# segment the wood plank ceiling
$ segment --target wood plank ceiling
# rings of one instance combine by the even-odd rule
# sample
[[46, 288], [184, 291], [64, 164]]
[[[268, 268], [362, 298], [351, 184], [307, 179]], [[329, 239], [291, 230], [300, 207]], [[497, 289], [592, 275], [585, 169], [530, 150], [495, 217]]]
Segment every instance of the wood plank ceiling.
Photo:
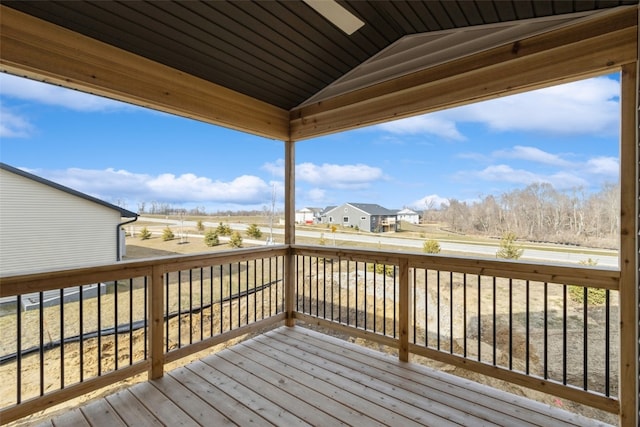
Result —
[[[637, 0], [575, 1], [339, 1], [342, 5], [366, 24], [351, 36], [344, 33], [302, 1], [23, 1], [3, 0], [2, 5], [195, 77], [292, 113], [292, 120], [300, 118], [300, 108], [422, 70], [475, 54], [583, 20], [606, 9], [637, 4]], [[300, 138], [312, 137], [315, 132], [299, 133]]]

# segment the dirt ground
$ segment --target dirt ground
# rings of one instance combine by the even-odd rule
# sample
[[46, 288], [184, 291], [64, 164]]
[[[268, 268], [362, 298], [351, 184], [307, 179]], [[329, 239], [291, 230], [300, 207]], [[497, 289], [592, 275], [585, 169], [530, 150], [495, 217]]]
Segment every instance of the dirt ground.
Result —
[[[542, 376], [544, 359], [543, 324], [544, 302], [538, 284], [531, 284], [528, 303], [530, 332], [528, 342], [525, 334], [526, 310], [525, 285], [519, 282], [497, 281], [494, 315], [493, 285], [482, 284], [482, 299], [478, 300], [478, 283], [462, 283], [462, 276], [451, 276], [451, 281], [441, 280], [439, 291], [432, 285], [438, 281], [431, 271], [430, 275], [416, 281], [416, 329], [411, 338], [414, 343], [449, 349], [476, 359], [481, 352], [481, 360], [491, 363], [493, 356], [494, 316], [495, 330], [496, 364], [504, 366], [511, 364], [516, 370], [524, 370], [527, 357], [530, 372]], [[386, 284], [384, 276], [363, 270], [330, 274], [314, 266], [307, 274], [305, 298], [299, 298], [300, 309], [307, 307], [312, 314], [337, 318], [353, 324], [358, 318], [359, 328], [365, 324], [364, 313], [369, 313], [369, 326], [376, 319], [377, 331], [393, 329], [393, 289]], [[48, 351], [44, 367], [44, 392], [59, 388], [62, 383], [71, 384], [79, 380], [81, 364], [84, 377], [89, 378], [98, 374], [98, 359], [102, 373], [115, 369], [116, 360], [120, 367], [143, 360], [145, 352], [143, 329], [118, 335], [118, 348], [132, 351], [116, 351], [116, 335], [85, 340], [81, 349], [79, 343], [69, 343]], [[175, 317], [170, 322], [169, 348], [178, 347], [178, 333], [183, 343], [192, 333], [195, 341], [200, 339], [201, 325], [203, 337], [217, 333], [220, 328], [239, 327], [247, 316], [261, 318], [263, 301], [275, 303], [275, 295], [254, 294], [254, 299], [241, 300], [241, 317], [237, 319], [238, 305], [215, 305], [189, 316]], [[520, 395], [524, 395], [549, 404], [562, 407], [613, 424], [617, 423], [615, 416], [554, 397], [413, 355], [412, 360]], [[187, 243], [177, 240], [165, 242], [158, 236], [148, 240], [128, 239], [127, 258], [131, 259], [228, 249], [228, 244], [208, 249], [201, 239], [190, 238]], [[604, 387], [603, 365], [605, 358], [603, 339], [604, 310], [600, 307], [589, 307], [587, 319], [589, 330], [588, 354], [590, 386], [598, 390]], [[557, 352], [562, 346], [561, 287], [550, 285], [548, 291], [548, 347], [552, 357], [548, 357], [548, 374], [555, 379], [562, 373], [562, 361]], [[568, 382], [582, 387], [582, 371], [573, 368], [582, 364], [582, 329], [584, 325], [583, 306], [570, 301], [567, 307], [568, 353]], [[62, 323], [58, 309], [46, 309], [42, 320], [44, 343], [60, 338], [60, 325], [64, 324], [64, 337], [80, 334], [78, 303], [66, 303]], [[129, 298], [136, 300], [143, 298], [144, 290], [138, 282], [120, 285], [117, 298], [119, 310], [118, 319], [101, 319], [102, 328], [144, 318], [143, 306], [139, 304], [129, 310]], [[39, 395], [39, 354], [35, 353], [22, 358], [22, 400]], [[136, 382], [146, 380], [146, 373], [90, 394], [12, 424], [25, 425], [38, 421], [54, 412], [112, 392]], [[315, 294], [322, 292], [329, 299], [329, 291], [318, 289], [319, 283], [358, 283], [359, 301], [357, 311], [354, 304], [356, 288], [333, 290], [333, 299], [344, 303], [332, 313], [324, 313], [322, 305], [315, 305]], [[0, 407], [16, 402], [15, 361], [0, 365]], [[40, 320], [34, 311], [22, 313], [22, 349], [39, 345]], [[83, 333], [96, 330], [97, 299], [85, 300]], [[216, 300], [220, 294], [236, 292], [225, 287], [218, 292], [204, 285], [201, 295], [197, 286], [191, 301], [196, 307], [202, 301]], [[15, 334], [3, 333], [0, 339], [0, 356], [16, 351]], [[100, 298], [103, 313], [112, 313], [116, 299], [113, 292]], [[166, 366], [168, 370], [231, 344], [227, 343]], [[1, 316], [0, 331], [15, 330], [15, 316]], [[179, 301], [183, 308], [188, 306], [187, 300], [177, 298], [176, 288], [170, 296], [171, 311], [176, 311]], [[372, 342], [341, 336], [366, 346], [393, 353], [395, 349], [384, 348]], [[611, 384], [617, 384], [617, 354], [611, 354]], [[617, 350], [617, 336], [614, 330], [610, 352]], [[617, 301], [612, 300], [611, 315], [617, 313]], [[345, 308], [349, 297], [352, 310]], [[612, 316], [611, 325], [617, 325], [617, 319]], [[509, 322], [514, 332], [509, 334]], [[382, 303], [385, 292], [387, 304]]]

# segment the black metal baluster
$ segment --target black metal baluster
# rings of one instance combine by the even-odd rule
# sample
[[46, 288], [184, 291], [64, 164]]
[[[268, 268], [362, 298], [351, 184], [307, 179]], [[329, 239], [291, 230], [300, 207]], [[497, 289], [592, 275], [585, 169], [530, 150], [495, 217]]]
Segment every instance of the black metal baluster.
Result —
[[118, 370], [118, 281], [114, 281], [114, 370]]
[[355, 308], [354, 312], [355, 322], [355, 326], [357, 329], [358, 325], [359, 310], [358, 299], [358, 261], [355, 261], [355, 268], [354, 272], [355, 284]]
[[526, 329], [525, 334], [526, 332], [525, 343], [526, 346], [525, 351], [525, 371], [528, 376], [530, 373], [530, 282], [528, 279], [526, 282]]
[[608, 288], [605, 292], [605, 390], [605, 394], [608, 398], [610, 395], [610, 291]]
[[44, 313], [43, 299], [44, 295], [41, 290], [39, 293], [39, 382], [40, 396], [44, 396], [44, 331]]
[[376, 323], [377, 319], [377, 297], [376, 293], [377, 283], [377, 279], [376, 281], [377, 275], [375, 269], [375, 264], [373, 264], [373, 331], [377, 333], [377, 327]]
[[509, 318], [508, 322], [509, 334], [509, 341], [508, 345], [509, 351], [509, 369], [512, 370], [513, 368], [513, 283], [511, 277], [509, 280]]
[[437, 321], [437, 330], [436, 328], [437, 336], [437, 350], [440, 350], [440, 344], [441, 332], [440, 321], [441, 317], [440, 308], [440, 271], [437, 271], [437, 278], [436, 282], [437, 286], [437, 305], [436, 309]]
[[170, 328], [169, 330], [170, 316], [169, 306], [170, 295], [169, 288], [170, 272], [165, 273], [165, 352], [169, 352], [169, 346]]
[[567, 284], [563, 285], [563, 331], [562, 338], [563, 336], [562, 353], [562, 367], [563, 365], [562, 374], [562, 381], [565, 386], [567, 383], [567, 334]]
[[[224, 313], [223, 306], [224, 296], [223, 281], [224, 275], [223, 271], [224, 267], [221, 263], [220, 268], [219, 282], [220, 288], [220, 292], [219, 301], [220, 307], [219, 311], [220, 323], [220, 333], [221, 335], [224, 331], [223, 321]], [[231, 322], [231, 317], [230, 320]]]
[[342, 292], [342, 273], [341, 275], [342, 267], [342, 262], [340, 257], [338, 260], [338, 308], [339, 306], [338, 313], [338, 322], [342, 324], [342, 304], [341, 300]]
[[133, 365], [133, 354], [134, 356], [133, 347], [133, 278], [130, 278], [129, 281], [129, 365]]
[[544, 376], [543, 374], [544, 379], [548, 379], [548, 283], [544, 281], [544, 307], [543, 311], [544, 315], [544, 339], [543, 337], [544, 343], [543, 347], [544, 349]]
[[467, 273], [463, 273], [463, 357], [467, 358]]
[[[386, 336], [386, 318], [387, 320], [386, 311], [386, 265], [383, 265], [383, 320], [383, 335]], [[379, 264], [374, 264], [374, 269], [377, 273], [377, 265]]]
[[144, 290], [143, 294], [144, 306], [143, 316], [144, 318], [144, 360], [147, 360], [148, 356], [148, 341], [147, 337], [148, 331], [148, 285], [147, 277], [145, 275], [143, 284]]
[[492, 329], [493, 339], [492, 337], [493, 357], [493, 366], [497, 365], [497, 350], [496, 339], [497, 335], [496, 314], [497, 305], [496, 290], [497, 290], [496, 285], [496, 277], [493, 277], [493, 288], [492, 301], [493, 305], [492, 316], [493, 320]]
[[59, 306], [60, 310], [60, 389], [65, 389], [65, 382], [64, 349], [65, 345], [64, 330], [64, 289], [60, 289], [60, 302]]
[[428, 271], [430, 271], [426, 268], [424, 269], [425, 273], [424, 277], [425, 281], [425, 307], [424, 311], [425, 321], [425, 347], [429, 347], [428, 333], [428, 315], [429, 311], [428, 306], [429, 308], [428, 301], [428, 288], [429, 290], [428, 284], [429, 280], [428, 279]]
[[182, 271], [177, 271], [178, 285], [178, 312], [177, 316], [178, 340], [178, 348], [182, 348], [181, 339], [181, 331], [182, 327], [181, 325], [182, 311], [181, 307], [182, 301], [182, 292], [181, 294], [182, 286], [182, 281], [181, 277], [182, 275]]
[[347, 260], [346, 269], [346, 320], [346, 324], [350, 326], [350, 260]]
[[586, 390], [588, 389], [588, 288], [584, 286], [583, 291], [583, 389]]
[[396, 333], [397, 321], [396, 317], [397, 313], [396, 314], [397, 308], [397, 276], [396, 265], [393, 265], [393, 296], [394, 300], [393, 315], [393, 337], [396, 338]]
[[[413, 292], [412, 298], [413, 308], [413, 319], [417, 319], [417, 299], [416, 294], [417, 288], [416, 281], [417, 283], [416, 276], [416, 269], [413, 269]], [[417, 321], [413, 321], [413, 343], [416, 344], [417, 338]]]
[[200, 317], [200, 341], [204, 340], [204, 300], [203, 302], [204, 296], [204, 270], [202, 266], [200, 269], [200, 297], [199, 299], [200, 303], [199, 307]]
[[[79, 286], [79, 359], [80, 357], [79, 366], [80, 371], [79, 374], [79, 379], [82, 383], [84, 379], [84, 315], [83, 317], [84, 303], [83, 286]], [[98, 283], [98, 293], [100, 293], [100, 283]]]
[[22, 385], [22, 295], [16, 295], [16, 331], [17, 335], [16, 344], [16, 402], [17, 404], [21, 403], [22, 399], [21, 395]]
[[449, 333], [449, 352], [453, 355], [453, 317], [454, 319], [453, 312], [453, 272], [450, 272], [449, 287], [450, 292], [449, 299], [449, 317], [450, 323], [449, 328], [450, 326]]
[[189, 269], [189, 345], [193, 344], [193, 269]]
[[478, 341], [477, 345], [478, 361], [481, 361], [481, 334], [482, 336], [481, 329], [481, 286], [482, 278], [480, 274], [477, 277], [478, 286], [477, 305], [477, 329]]
[[316, 316], [319, 316], [319, 261], [318, 257], [315, 257], [316, 261]]
[[102, 370], [102, 322], [101, 320], [102, 314], [101, 293], [98, 289], [97, 296], [97, 333], [98, 333], [97, 337], [98, 349], [97, 347], [98, 355], [97, 366], [98, 372], [98, 376], [101, 376]]

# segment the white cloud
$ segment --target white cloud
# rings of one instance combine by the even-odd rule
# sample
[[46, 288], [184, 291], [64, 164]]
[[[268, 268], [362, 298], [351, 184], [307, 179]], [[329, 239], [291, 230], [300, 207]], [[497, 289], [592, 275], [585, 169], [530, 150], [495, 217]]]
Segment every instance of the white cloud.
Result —
[[282, 179], [284, 179], [284, 172], [285, 168], [283, 159], [278, 159], [274, 162], [269, 162], [264, 164], [260, 169], [267, 171], [275, 177]]
[[448, 204], [448, 199], [440, 196], [436, 194], [431, 194], [433, 195], [428, 195], [409, 204], [409, 207], [416, 210], [423, 210], [427, 208], [440, 208], [444, 205]]
[[311, 202], [318, 203], [327, 201], [326, 196], [326, 191], [323, 189], [315, 188], [308, 191], [307, 191], [305, 195], [307, 200]]
[[410, 135], [429, 134], [452, 140], [462, 140], [466, 139], [457, 129], [455, 121], [447, 118], [440, 113], [434, 113], [426, 115], [417, 116], [377, 125], [375, 128], [398, 135]]
[[619, 131], [619, 107], [620, 85], [617, 80], [606, 77], [598, 77], [491, 100], [378, 125], [375, 129], [399, 135], [429, 134], [452, 140], [464, 140], [468, 138], [458, 130], [458, 123], [480, 123], [497, 132], [517, 131], [548, 133], [562, 135], [612, 135]]
[[542, 174], [523, 169], [515, 169], [508, 165], [502, 164], [489, 166], [484, 169], [476, 171], [465, 171], [457, 173], [456, 176], [462, 180], [478, 180], [492, 182], [516, 184], [526, 186], [535, 183], [548, 183], [560, 190], [581, 187], [585, 187], [589, 185], [589, 181], [578, 172], [561, 171], [548, 174]]
[[472, 172], [472, 174], [477, 178], [488, 181], [507, 182], [527, 185], [536, 182], [549, 182], [543, 179], [535, 173], [521, 169], [514, 169], [510, 166], [503, 164], [498, 165], [492, 165], [480, 171]]
[[502, 150], [494, 152], [493, 155], [500, 158], [510, 158], [523, 160], [540, 163], [548, 165], [563, 167], [568, 167], [572, 165], [572, 163], [563, 159], [558, 155], [549, 153], [538, 148], [526, 146], [515, 146], [510, 150]]
[[0, 138], [24, 138], [30, 136], [33, 131], [33, 127], [29, 121], [24, 117], [1, 105], [0, 106]]
[[368, 187], [372, 182], [383, 179], [383, 174], [381, 169], [362, 164], [347, 165], [327, 164], [318, 165], [308, 162], [296, 165], [296, 179], [305, 182], [321, 187], [326, 187], [344, 189], [355, 189]]
[[611, 157], [606, 157], [596, 157], [588, 160], [586, 164], [586, 169], [591, 173], [601, 175], [605, 175], [617, 179], [619, 175], [619, 163], [617, 158]]
[[63, 185], [108, 201], [119, 199], [166, 202], [179, 204], [184, 203], [232, 203], [244, 205], [265, 203], [271, 200], [272, 186], [258, 177], [250, 175], [243, 175], [230, 181], [212, 180], [206, 177], [199, 177], [193, 174], [176, 175], [168, 173], [157, 175], [140, 174], [115, 169], [97, 170], [72, 168], [65, 170], [34, 170], [30, 172]]
[[0, 73], [0, 95], [39, 103], [49, 105], [62, 107], [77, 111], [95, 112], [100, 111], [107, 111], [131, 107], [127, 104], [101, 97], [40, 82], [4, 73]]
[[619, 127], [619, 107], [620, 85], [616, 80], [605, 77], [599, 77], [570, 83], [456, 108], [449, 112], [450, 118], [459, 121], [483, 123], [491, 129], [498, 131], [534, 131], [558, 134], [586, 135], [599, 134], [615, 134]]
[[[342, 165], [325, 163], [320, 165], [309, 162], [305, 162], [296, 165], [295, 175], [296, 181], [309, 183], [319, 188], [354, 189], [359, 189], [366, 188], [373, 182], [384, 178], [383, 173], [381, 169], [363, 164], [350, 164]], [[266, 163], [260, 168], [268, 172], [274, 176], [280, 178], [284, 178], [284, 162], [281, 158], [273, 162]]]

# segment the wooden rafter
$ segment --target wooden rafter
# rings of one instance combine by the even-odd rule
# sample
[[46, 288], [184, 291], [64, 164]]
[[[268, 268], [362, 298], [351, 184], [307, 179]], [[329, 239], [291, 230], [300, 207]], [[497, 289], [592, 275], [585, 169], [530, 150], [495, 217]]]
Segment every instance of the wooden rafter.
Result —
[[111, 46], [4, 6], [0, 5], [0, 70], [158, 110], [270, 138], [283, 140], [288, 138], [288, 112], [258, 100]]
[[623, 65], [637, 60], [637, 8], [627, 8], [592, 20], [514, 43], [401, 77], [296, 109], [291, 111], [291, 139], [300, 140], [410, 116], [439, 110], [539, 88], [557, 83], [580, 79], [617, 70]]

